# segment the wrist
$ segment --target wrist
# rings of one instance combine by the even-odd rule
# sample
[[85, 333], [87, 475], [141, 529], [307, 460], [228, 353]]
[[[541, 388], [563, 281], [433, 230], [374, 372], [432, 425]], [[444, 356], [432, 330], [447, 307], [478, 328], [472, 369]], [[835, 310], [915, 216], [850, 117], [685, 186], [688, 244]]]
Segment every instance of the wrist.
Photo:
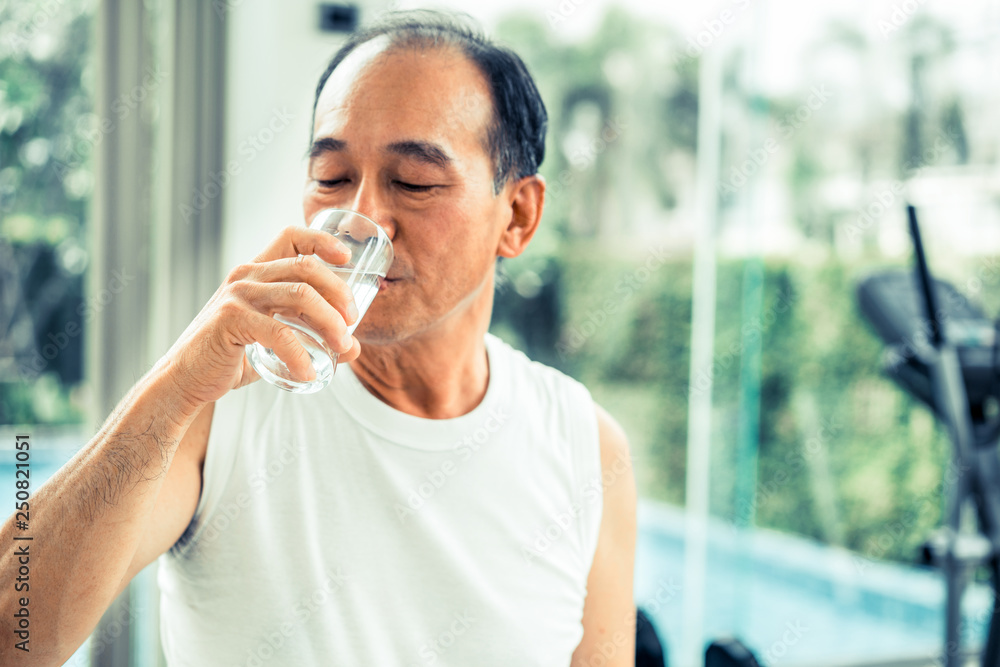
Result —
[[143, 380], [142, 392], [144, 396], [153, 401], [164, 416], [185, 431], [204, 406], [206, 402], [197, 400], [193, 395], [185, 390], [180, 371], [166, 355], [156, 363]]

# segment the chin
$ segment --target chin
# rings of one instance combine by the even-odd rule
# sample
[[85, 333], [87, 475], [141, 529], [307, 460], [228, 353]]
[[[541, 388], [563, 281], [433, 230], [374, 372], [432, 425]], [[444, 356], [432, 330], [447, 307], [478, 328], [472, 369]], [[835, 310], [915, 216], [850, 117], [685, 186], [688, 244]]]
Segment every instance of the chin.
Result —
[[383, 346], [399, 345], [428, 329], [427, 325], [421, 326], [413, 321], [413, 319], [398, 314], [394, 316], [380, 313], [369, 320], [367, 313], [356, 331], [355, 336], [362, 345]]
[[381, 318], [367, 319], [367, 314], [354, 334], [363, 346], [368, 345], [383, 346], [397, 344], [409, 337], [401, 326], [399, 322], [389, 322], [377, 321]]

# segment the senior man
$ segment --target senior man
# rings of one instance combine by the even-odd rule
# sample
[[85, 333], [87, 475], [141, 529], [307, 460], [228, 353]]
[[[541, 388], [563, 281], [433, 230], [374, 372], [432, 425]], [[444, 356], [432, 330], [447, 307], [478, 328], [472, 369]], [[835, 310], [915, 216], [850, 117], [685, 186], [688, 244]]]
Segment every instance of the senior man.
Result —
[[[286, 227], [254, 261], [235, 268], [184, 334], [118, 405], [96, 437], [33, 496], [32, 652], [9, 651], [17, 592], [3, 586], [4, 664], [59, 665], [87, 638], [105, 609], [139, 571], [160, 556], [161, 635], [170, 666], [273, 665], [633, 665], [635, 614], [632, 596], [636, 493], [625, 435], [580, 383], [528, 359], [488, 333], [497, 258], [522, 254], [541, 219], [546, 183], [536, 172], [544, 151], [547, 112], [521, 59], [444, 15], [401, 14], [352, 36], [335, 56], [317, 86], [311, 149], [303, 201], [305, 220], [328, 206], [361, 211], [383, 227], [394, 244], [395, 258], [378, 296], [352, 338], [345, 329], [358, 316], [349, 289], [315, 258], [342, 263], [346, 253], [334, 238], [303, 226]], [[292, 395], [260, 381], [245, 360], [244, 346], [257, 340], [276, 351], [298, 377], [310, 377], [306, 353], [273, 314], [298, 315], [320, 332], [342, 360], [330, 388], [312, 395]], [[18, 561], [6, 545], [0, 569], [8, 578]], [[9, 546], [15, 531], [9, 518], [0, 537]]]

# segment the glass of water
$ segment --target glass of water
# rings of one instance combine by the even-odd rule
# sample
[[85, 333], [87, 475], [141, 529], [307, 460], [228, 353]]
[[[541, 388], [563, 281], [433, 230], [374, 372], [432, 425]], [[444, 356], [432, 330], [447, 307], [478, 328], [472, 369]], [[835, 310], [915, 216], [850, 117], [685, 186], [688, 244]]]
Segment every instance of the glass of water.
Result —
[[[308, 227], [325, 231], [337, 238], [352, 251], [350, 261], [341, 265], [325, 264], [351, 288], [359, 314], [357, 321], [347, 328], [352, 334], [379, 290], [380, 282], [385, 276], [394, 256], [390, 240], [379, 225], [360, 213], [341, 209], [325, 209], [316, 214]], [[295, 336], [308, 353], [316, 376], [313, 381], [294, 380], [285, 363], [269, 348], [257, 343], [246, 346], [246, 355], [253, 368], [265, 380], [292, 393], [313, 393], [327, 386], [334, 375], [338, 354], [332, 351], [321, 337], [298, 319], [275, 314], [274, 318], [292, 328]]]

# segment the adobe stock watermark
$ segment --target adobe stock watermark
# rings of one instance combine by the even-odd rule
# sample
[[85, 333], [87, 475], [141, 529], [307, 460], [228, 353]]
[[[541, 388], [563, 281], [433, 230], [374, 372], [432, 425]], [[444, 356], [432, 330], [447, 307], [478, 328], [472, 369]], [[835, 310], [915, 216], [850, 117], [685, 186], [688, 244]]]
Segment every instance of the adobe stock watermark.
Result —
[[456, 444], [453, 456], [445, 460], [436, 468], [428, 472], [420, 483], [407, 494], [405, 503], [397, 502], [393, 505], [399, 521], [402, 525], [412, 516], [423, 508], [457, 473], [465, 462], [469, 461], [488, 441], [492, 436], [503, 428], [509, 416], [502, 406], [491, 410], [483, 424]]
[[189, 201], [180, 205], [180, 213], [186, 223], [190, 223], [195, 216], [206, 208], [211, 201], [218, 197], [234, 178], [241, 173], [243, 166], [255, 159], [275, 138], [279, 134], [286, 129], [295, 117], [284, 109], [274, 109], [272, 115], [263, 127], [255, 133], [248, 136], [238, 145], [238, 152], [242, 159], [231, 159], [221, 171], [211, 173], [207, 181], [193, 191]]
[[[54, 167], [57, 178], [62, 179], [72, 170], [80, 167], [96, 146], [102, 142], [105, 137], [115, 132], [121, 122], [127, 118], [143, 102], [152, 95], [168, 75], [165, 71], [148, 67], [140, 84], [116, 97], [109, 106], [112, 115], [99, 118], [94, 114], [87, 114], [77, 122], [76, 136], [70, 142], [68, 155], [54, 161]], [[80, 125], [91, 119], [95, 119], [91, 126], [80, 129]]]
[[882, 18], [877, 21], [877, 26], [883, 38], [888, 39], [889, 35], [901, 29], [916, 13], [921, 7], [925, 4], [926, 0], [904, 0], [893, 5], [892, 9], [887, 18]]
[[214, 541], [240, 517], [244, 510], [248, 509], [257, 497], [264, 493], [270, 484], [284, 473], [286, 469], [294, 463], [306, 447], [299, 442], [287, 442], [278, 451], [275, 457], [264, 466], [257, 469], [247, 479], [251, 492], [242, 491], [232, 500], [219, 507], [212, 519], [206, 526], [200, 540], [207, 543]]
[[325, 572], [326, 578], [319, 587], [310, 594], [300, 599], [283, 615], [284, 621], [276, 628], [265, 634], [255, 647], [251, 648], [241, 664], [247, 667], [260, 667], [272, 658], [276, 653], [292, 636], [296, 628], [304, 623], [329, 600], [331, 596], [344, 587], [351, 578], [342, 571], [340, 567]]
[[663, 247], [652, 249], [644, 262], [638, 267], [622, 276], [615, 284], [613, 291], [616, 296], [604, 299], [599, 306], [588, 309], [585, 320], [576, 324], [570, 324], [555, 347], [560, 360], [565, 360], [567, 356], [579, 350], [587, 340], [597, 333], [626, 302], [630, 300], [643, 284], [647, 282], [657, 270], [666, 264], [669, 254]]
[[687, 38], [684, 49], [676, 54], [673, 60], [673, 65], [676, 66], [688, 60], [693, 60], [701, 56], [707, 48], [711, 48], [723, 34], [727, 31], [728, 27], [735, 23], [742, 12], [750, 6], [752, 0], [732, 0], [731, 7], [724, 8], [714, 17], [704, 20], [702, 24], [702, 29]]
[[731, 532], [735, 532], [750, 525], [750, 521], [760, 507], [766, 504], [786, 483], [824, 448], [843, 428], [843, 424], [835, 418], [830, 417], [822, 419], [818, 428], [805, 440], [802, 451], [797, 451], [786, 456], [784, 465], [766, 480], [758, 483], [752, 500], [742, 500], [736, 510], [733, 521], [730, 525]]
[[[947, 300], [947, 304], [940, 305], [936, 314], [939, 323], [946, 338], [948, 333], [948, 324], [959, 306], [967, 304], [970, 295], [976, 295], [987, 285], [991, 286], [995, 284], [1000, 273], [1000, 265], [996, 259], [988, 259], [980, 264], [975, 275], [967, 279], [965, 285], [966, 293], [949, 290], [943, 293], [943, 299]], [[898, 343], [886, 348], [883, 359], [887, 368], [892, 368], [910, 359], [917, 358], [931, 346], [931, 319], [922, 315], [918, 320], [917, 329], [910, 335], [905, 337]]]
[[[852, 242], [858, 242], [873, 225], [893, 206], [903, 206], [902, 196], [906, 188], [905, 183], [900, 180], [895, 180], [876, 192], [869, 203], [856, 211], [856, 221], [845, 230], [846, 237]], [[924, 169], [936, 162], [941, 155], [952, 147], [957, 136], [953, 131], [939, 133], [930, 147], [922, 151], [918, 159], [908, 161], [904, 166], [904, 171], [912, 171], [909, 178], [917, 178]]]
[[434, 637], [422, 643], [418, 651], [420, 661], [408, 663], [408, 667], [418, 667], [437, 663], [468, 631], [478, 620], [468, 609], [452, 614], [451, 621], [448, 626]]
[[749, 152], [747, 159], [740, 164], [731, 168], [728, 180], [720, 183], [718, 189], [721, 194], [728, 196], [734, 194], [747, 183], [752, 176], [769, 161], [770, 156], [778, 151], [779, 145], [773, 137], [770, 137], [763, 142], [762, 146]]
[[[759, 147], [750, 151], [745, 160], [731, 168], [728, 179], [719, 184], [718, 189], [723, 196], [732, 196], [740, 189], [770, 160], [771, 156], [778, 152], [781, 145], [774, 136], [767, 138]], [[778, 120], [777, 125], [781, 139], [786, 140], [811, 119], [814, 113], [820, 110], [833, 95], [823, 84], [811, 89], [806, 101], [793, 111], [786, 114]]]
[[484, 117], [492, 114], [492, 101], [477, 91], [470, 89], [464, 89], [459, 92], [460, 97], [456, 100], [454, 105], [447, 110], [447, 116], [445, 120], [445, 127], [450, 130], [460, 129], [478, 132], [483, 123]]
[[32, 40], [45, 28], [54, 16], [64, 13], [65, 0], [47, 0], [47, 1], [33, 3], [37, 10], [28, 21], [23, 24], [20, 29], [7, 36], [6, 41], [10, 50], [16, 54], [22, 53], [28, 49]]
[[494, 289], [496, 295], [502, 295], [507, 293], [513, 286], [513, 279], [506, 271], [502, 262], [502, 258], [498, 258], [494, 272]]
[[672, 577], [668, 579], [661, 578], [657, 581], [658, 586], [655, 593], [642, 601], [639, 606], [645, 611], [654, 615], [674, 601], [681, 592], [682, 588]]
[[89, 653], [77, 653], [72, 661], [65, 664], [71, 667], [82, 667], [90, 664], [90, 661], [99, 656], [122, 635], [135, 620], [142, 615], [142, 610], [138, 605], [131, 603], [119, 609], [118, 613], [107, 623], [103, 624], [100, 633], [90, 637]]
[[852, 554], [851, 560], [859, 574], [863, 574], [876, 561], [880, 560], [893, 548], [908, 537], [913, 529], [922, 519], [936, 511], [940, 506], [942, 494], [946, 485], [953, 486], [959, 478], [972, 468], [965, 465], [957, 466], [954, 461], [950, 461], [941, 480], [929, 490], [921, 495], [908, 511], [904, 512], [901, 518], [884, 524], [875, 536], [868, 538], [860, 552]]
[[520, 551], [527, 564], [532, 564], [561, 539], [583, 513], [587, 505], [601, 502], [605, 491], [615, 483], [624, 475], [630, 475], [636, 458], [630, 453], [626, 456], [621, 452], [608, 469], [586, 481], [581, 490], [582, 500], [573, 500], [565, 510], [550, 516], [547, 525], [533, 530], [531, 543], [522, 545]]
[[40, 349], [35, 349], [30, 357], [19, 364], [18, 370], [21, 382], [33, 382], [64, 349], [69, 345], [71, 340], [81, 335], [83, 331], [83, 324], [91, 321], [98, 315], [136, 279], [123, 267], [112, 271], [112, 275], [105, 288], [87, 299], [77, 307], [76, 314], [82, 319], [68, 321], [61, 331], [47, 334], [47, 340]]
[[780, 315], [789, 312], [798, 297], [793, 292], [778, 292], [775, 302], [762, 316], [755, 316], [742, 327], [739, 341], [732, 343], [724, 354], [718, 354], [714, 355], [710, 366], [699, 370], [692, 381], [688, 391], [689, 397], [706, 391], [719, 370], [728, 370], [736, 360], [740, 358], [748, 342], [752, 342], [761, 337], [778, 321]]
[[[614, 630], [609, 638], [595, 647], [595, 651], [588, 655], [580, 656], [572, 663], [571, 667], [605, 667], [624, 647], [631, 647], [634, 641], [637, 621], [637, 609], [633, 608], [625, 615], [621, 629], [608, 629]], [[679, 595], [681, 588], [672, 578], [666, 579], [661, 578], [657, 581], [658, 586], [655, 593], [638, 604], [638, 608], [654, 615], [671, 602]]]
[[572, 662], [571, 667], [606, 667], [621, 651], [627, 647], [631, 650], [634, 646], [637, 620], [637, 612], [633, 609], [625, 617], [622, 629], [605, 629], [612, 633], [608, 639], [595, 645], [589, 655], [582, 655]]
[[786, 622], [785, 629], [782, 633], [781, 637], [772, 643], [763, 653], [764, 664], [771, 665], [776, 664], [786, 656], [790, 648], [798, 644], [803, 636], [809, 631], [808, 627], [804, 626], [800, 620]]
[[574, 184], [577, 177], [575, 172], [585, 170], [595, 163], [598, 157], [608, 150], [609, 146], [617, 142], [627, 129], [627, 124], [619, 115], [605, 123], [598, 135], [586, 145], [575, 150], [569, 157], [571, 167], [565, 169], [546, 186], [546, 199], [553, 199], [561, 195], [566, 188]]
[[[967, 607], [963, 606], [962, 612], [959, 623], [959, 637], [980, 637], [985, 636], [996, 602], [996, 594], [989, 589], [990, 602], [975, 612], [970, 613]], [[942, 652], [934, 650], [927, 654], [928, 661], [926, 664], [930, 667], [944, 667], [945, 663], [952, 662], [947, 658], [959, 656], [962, 652], [961, 645], [953, 640], [944, 644]], [[964, 661], [957, 661], [951, 664], [963, 664]]]
[[242, 5], [245, 0], [213, 0], [212, 7], [217, 16], [220, 20], [225, 18], [225, 16], [229, 11]]
[[965, 293], [972, 295], [976, 295], [980, 293], [984, 286], [995, 286], [1000, 275], [1000, 264], [996, 258], [990, 258], [981, 262], [974, 276], [967, 279], [965, 285]]
[[546, 17], [550, 28], [556, 28], [567, 21], [576, 11], [580, 7], [589, 2], [589, 0], [561, 0], [555, 8], [546, 11]]
[[812, 118], [813, 114], [821, 109], [834, 94], [827, 90], [825, 84], [821, 84], [810, 89], [810, 93], [805, 102], [797, 107], [794, 111], [788, 113], [778, 120], [777, 125], [783, 139], [789, 138], [799, 129]]

